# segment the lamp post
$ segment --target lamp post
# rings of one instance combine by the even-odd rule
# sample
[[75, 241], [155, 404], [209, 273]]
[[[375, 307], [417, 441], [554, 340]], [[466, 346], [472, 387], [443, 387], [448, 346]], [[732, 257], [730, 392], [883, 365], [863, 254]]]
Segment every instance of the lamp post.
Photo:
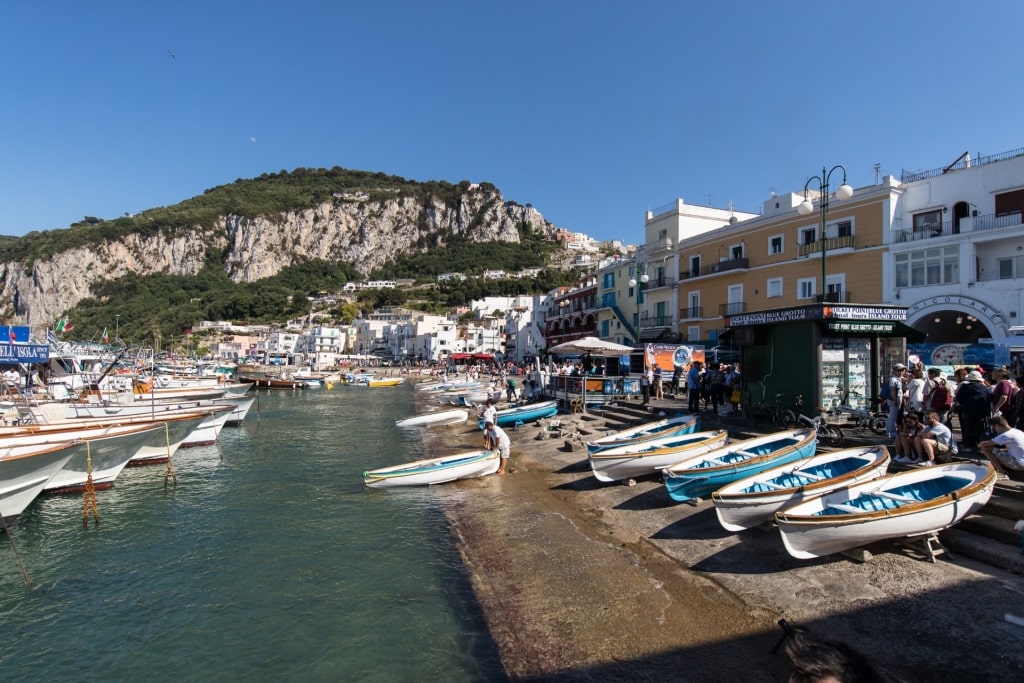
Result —
[[827, 287], [826, 283], [827, 269], [826, 261], [827, 252], [826, 224], [829, 205], [829, 182], [834, 171], [842, 170], [843, 178], [842, 183], [836, 190], [835, 195], [837, 199], [842, 200], [849, 199], [853, 193], [853, 188], [847, 184], [845, 167], [837, 165], [827, 171], [824, 166], [820, 176], [813, 176], [806, 181], [804, 191], [804, 201], [798, 205], [798, 214], [803, 215], [809, 215], [813, 210], [813, 205], [808, 195], [808, 190], [813, 181], [817, 181], [821, 195], [819, 200], [821, 216], [822, 268], [821, 299], [822, 304], [827, 301]]
[[636, 287], [637, 295], [637, 317], [636, 340], [637, 344], [642, 346], [641, 333], [641, 323], [642, 317], [641, 306], [644, 302], [643, 293], [643, 285], [649, 282], [650, 278], [643, 265], [638, 265], [637, 270], [638, 278], [634, 277], [629, 280], [629, 287]]

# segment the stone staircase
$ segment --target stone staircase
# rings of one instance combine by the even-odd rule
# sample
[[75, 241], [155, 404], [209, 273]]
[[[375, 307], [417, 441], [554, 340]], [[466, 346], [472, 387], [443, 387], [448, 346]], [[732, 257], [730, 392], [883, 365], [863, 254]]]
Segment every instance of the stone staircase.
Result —
[[[989, 502], [981, 511], [962, 520], [957, 526], [941, 532], [940, 540], [952, 558], [968, 557], [1016, 574], [1024, 575], [1024, 554], [1022, 550], [1022, 533], [1013, 529], [1015, 522], [1024, 518], [1024, 481], [1001, 480], [996, 483], [994, 492]], [[686, 403], [667, 398], [644, 406], [639, 399], [628, 399], [589, 409], [578, 426], [582, 432], [599, 435], [685, 412]], [[774, 429], [770, 424], [761, 424], [740, 416], [720, 415], [704, 412], [701, 416], [700, 430], [726, 428], [735, 439], [749, 438]], [[866, 433], [850, 432], [847, 436], [845, 447], [887, 442], [885, 438]], [[724, 414], [728, 409], [720, 409]]]

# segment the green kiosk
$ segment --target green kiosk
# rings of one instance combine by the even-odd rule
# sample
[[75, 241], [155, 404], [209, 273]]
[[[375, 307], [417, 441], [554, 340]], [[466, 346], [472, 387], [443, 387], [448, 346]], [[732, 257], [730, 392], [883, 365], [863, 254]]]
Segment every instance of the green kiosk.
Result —
[[870, 402], [885, 385], [893, 364], [907, 362], [906, 343], [924, 340], [924, 334], [906, 325], [906, 308], [881, 305], [822, 303], [804, 306], [732, 315], [726, 318], [727, 336], [741, 351], [742, 400], [744, 406], [780, 400], [785, 407], [795, 409], [797, 396], [803, 396], [803, 413], [812, 418], [819, 406], [829, 407], [841, 401], [856, 407], [870, 407]]

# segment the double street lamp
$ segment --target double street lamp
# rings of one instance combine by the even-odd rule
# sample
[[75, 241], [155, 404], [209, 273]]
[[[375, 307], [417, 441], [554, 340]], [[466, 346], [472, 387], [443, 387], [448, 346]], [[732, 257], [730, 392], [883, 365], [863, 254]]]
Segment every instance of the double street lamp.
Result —
[[636, 338], [637, 344], [642, 344], [641, 337], [641, 328], [642, 314], [641, 307], [644, 302], [643, 293], [643, 285], [649, 282], [650, 278], [643, 265], [637, 265], [637, 272], [638, 277], [634, 277], [629, 280], [629, 286], [635, 288], [637, 293], [637, 315]]
[[797, 206], [799, 215], [809, 215], [813, 210], [813, 205], [808, 195], [808, 190], [813, 182], [817, 182], [820, 191], [821, 233], [821, 242], [822, 246], [821, 255], [822, 276], [821, 289], [821, 302], [826, 302], [828, 297], [826, 284], [827, 270], [826, 260], [827, 256], [827, 244], [826, 225], [829, 206], [829, 185], [832, 174], [838, 170], [842, 170], [842, 184], [836, 189], [835, 197], [840, 200], [849, 199], [853, 194], [853, 188], [847, 183], [845, 166], [837, 165], [827, 171], [824, 166], [820, 176], [813, 176], [806, 181], [804, 191], [804, 201]]

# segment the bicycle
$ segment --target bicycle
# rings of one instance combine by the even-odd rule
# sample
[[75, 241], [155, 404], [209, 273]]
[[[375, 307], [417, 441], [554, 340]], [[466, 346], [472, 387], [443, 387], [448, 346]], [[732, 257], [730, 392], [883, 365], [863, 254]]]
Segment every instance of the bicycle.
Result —
[[775, 394], [775, 403], [770, 403], [765, 401], [763, 395], [760, 401], [749, 409], [748, 413], [751, 418], [770, 421], [775, 425], [782, 428], [794, 423], [797, 419], [795, 413], [784, 406], [782, 400], [782, 394]]
[[841, 447], [845, 441], [845, 435], [840, 427], [826, 422], [823, 415], [826, 410], [822, 407], [818, 407], [818, 415], [812, 418], [802, 413], [803, 401], [803, 395], [798, 395], [795, 400], [795, 405], [797, 409], [796, 422], [803, 425], [813, 428], [816, 432], [818, 440], [832, 447]]
[[873, 412], [863, 408], [854, 408], [846, 403], [851, 392], [857, 398], [864, 398], [859, 392], [851, 391], [844, 392], [844, 387], [838, 386], [838, 392], [842, 397], [839, 405], [834, 405], [830, 414], [848, 421], [845, 426], [848, 428], [852, 426], [856, 429], [861, 430], [867, 429], [878, 435], [887, 435], [887, 413]]

